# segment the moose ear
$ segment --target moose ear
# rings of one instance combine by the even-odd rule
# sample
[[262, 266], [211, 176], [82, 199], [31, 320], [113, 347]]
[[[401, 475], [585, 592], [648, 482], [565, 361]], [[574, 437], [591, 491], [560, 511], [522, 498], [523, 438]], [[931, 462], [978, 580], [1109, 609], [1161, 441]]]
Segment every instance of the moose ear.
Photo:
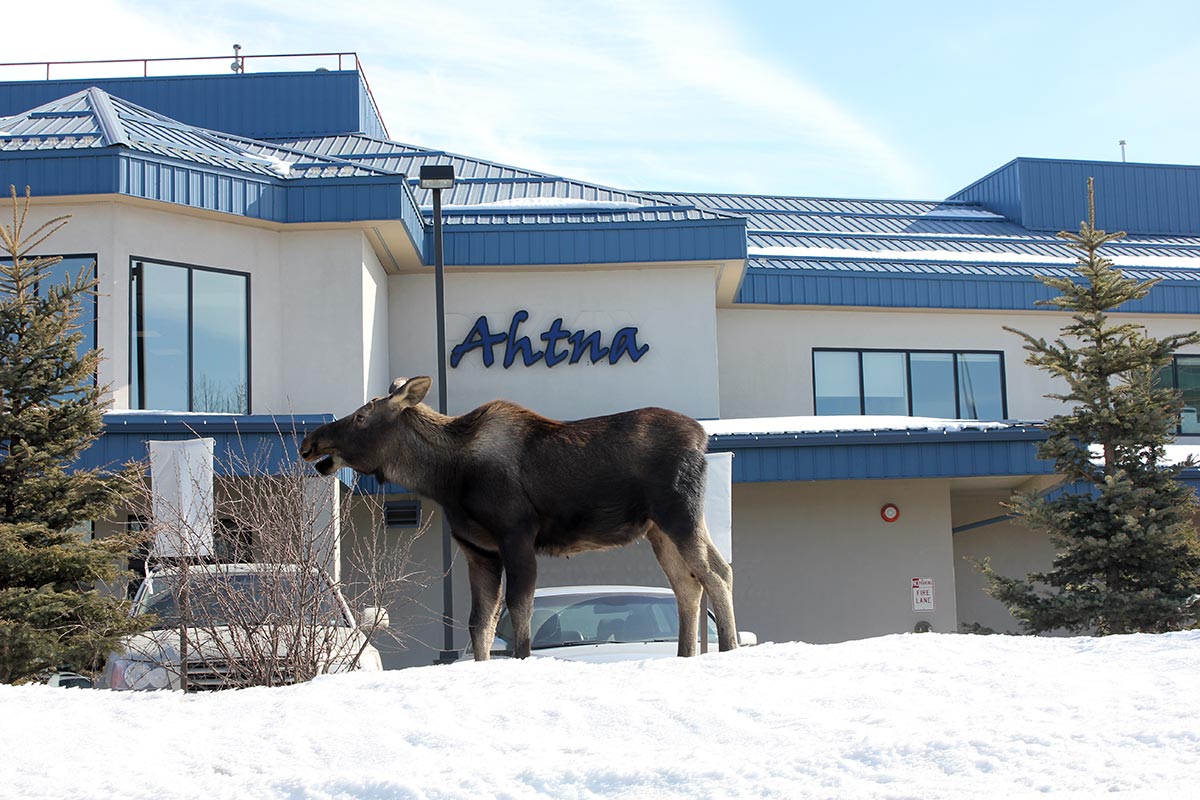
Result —
[[411, 378], [397, 378], [392, 382], [387, 403], [405, 408], [417, 405], [424, 399], [432, 384], [432, 379], [427, 376], [419, 376]]

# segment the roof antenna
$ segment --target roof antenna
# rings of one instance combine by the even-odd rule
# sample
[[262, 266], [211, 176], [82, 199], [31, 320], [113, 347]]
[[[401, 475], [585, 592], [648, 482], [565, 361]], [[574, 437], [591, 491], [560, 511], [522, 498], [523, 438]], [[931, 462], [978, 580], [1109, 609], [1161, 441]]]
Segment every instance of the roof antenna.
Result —
[[240, 51], [242, 48], [240, 44], [233, 44], [234, 56], [234, 61], [231, 63], [230, 68], [233, 73], [244, 74], [244, 61], [240, 55]]
[[1126, 163], [1126, 140], [1124, 139], [1119, 140], [1119, 145], [1121, 149], [1121, 159], [1122, 163]]

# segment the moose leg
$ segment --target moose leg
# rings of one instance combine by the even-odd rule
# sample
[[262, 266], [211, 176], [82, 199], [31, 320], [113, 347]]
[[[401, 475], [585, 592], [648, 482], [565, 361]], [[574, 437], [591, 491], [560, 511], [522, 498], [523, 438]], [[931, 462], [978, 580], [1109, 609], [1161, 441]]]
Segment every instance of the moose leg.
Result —
[[657, 526], [652, 525], [647, 534], [653, 550], [675, 594], [679, 617], [678, 656], [686, 657], [695, 656], [702, 590], [701, 584], [685, 562], [673, 541]]
[[514, 536], [501, 542], [501, 558], [505, 574], [505, 601], [513, 627], [512, 651], [516, 658], [527, 658], [531, 651], [531, 621], [537, 569], [536, 557], [532, 537]]
[[732, 593], [732, 569], [712, 544], [703, 521], [700, 521], [693, 536], [684, 541], [679, 547], [682, 558], [703, 586], [712, 603], [718, 630], [719, 649], [723, 651], [735, 649], [738, 645]]
[[732, 585], [733, 580], [732, 569], [710, 541], [706, 529], [702, 526], [705, 554], [704, 563], [706, 570], [698, 574], [712, 602], [718, 630], [719, 650], [724, 651], [734, 649], [738, 646], [733, 600]]
[[473, 656], [476, 661], [489, 660], [500, 610], [501, 582], [502, 565], [499, 556], [460, 541], [460, 547], [466, 556], [472, 603], [469, 618], [469, 627]]

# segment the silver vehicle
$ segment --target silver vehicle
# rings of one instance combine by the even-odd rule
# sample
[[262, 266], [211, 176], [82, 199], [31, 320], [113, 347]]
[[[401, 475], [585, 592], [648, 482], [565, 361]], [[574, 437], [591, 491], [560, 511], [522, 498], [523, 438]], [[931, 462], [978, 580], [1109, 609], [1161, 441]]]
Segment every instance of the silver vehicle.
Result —
[[368, 642], [369, 632], [387, 626], [387, 614], [381, 609], [366, 608], [363, 615], [370, 628], [359, 627], [337, 586], [318, 570], [278, 564], [210, 564], [151, 571], [134, 597], [131, 615], [155, 615], [153, 629], [125, 640], [121, 651], [109, 655], [101, 680], [101, 687], [122, 690], [181, 689], [185, 681], [189, 691], [261, 685], [282, 685], [310, 679], [319, 673], [383, 669], [378, 650]]
[[[535, 591], [531, 630], [531, 656], [594, 662], [605, 662], [677, 656], [678, 642], [678, 614], [675, 596], [670, 589], [641, 586], [602, 585], [539, 588]], [[507, 649], [512, 638], [512, 626], [506, 609], [499, 619], [492, 655], [497, 658], [510, 655]], [[717, 651], [717, 633], [715, 619], [709, 610], [706, 627], [710, 651]], [[751, 632], [738, 632], [739, 645], [757, 644], [757, 637]], [[468, 661], [472, 658], [469, 648], [464, 655]]]

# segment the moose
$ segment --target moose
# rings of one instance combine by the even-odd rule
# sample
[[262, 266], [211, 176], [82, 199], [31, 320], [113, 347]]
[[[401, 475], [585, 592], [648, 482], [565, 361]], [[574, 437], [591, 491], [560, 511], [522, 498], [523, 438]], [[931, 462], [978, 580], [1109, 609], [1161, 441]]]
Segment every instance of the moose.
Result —
[[732, 570], [711, 542], [703, 517], [707, 435], [695, 420], [667, 409], [647, 408], [569, 422], [555, 421], [508, 401], [494, 400], [460, 416], [445, 416], [422, 403], [433, 381], [428, 376], [395, 379], [386, 397], [376, 398], [352, 413], [309, 432], [301, 443], [300, 455], [324, 476], [346, 466], [381, 481], [401, 484], [441, 505], [452, 534], [466, 558], [471, 596], [469, 628], [474, 659], [489, 659], [500, 611], [501, 581], [505, 579], [504, 597], [513, 625], [512, 653], [520, 659], [530, 656], [532, 615], [538, 553], [562, 556], [623, 546], [646, 536], [676, 596], [679, 615], [678, 656], [695, 654], [702, 593], [706, 590], [713, 603], [721, 652], [738, 647], [732, 595]]

